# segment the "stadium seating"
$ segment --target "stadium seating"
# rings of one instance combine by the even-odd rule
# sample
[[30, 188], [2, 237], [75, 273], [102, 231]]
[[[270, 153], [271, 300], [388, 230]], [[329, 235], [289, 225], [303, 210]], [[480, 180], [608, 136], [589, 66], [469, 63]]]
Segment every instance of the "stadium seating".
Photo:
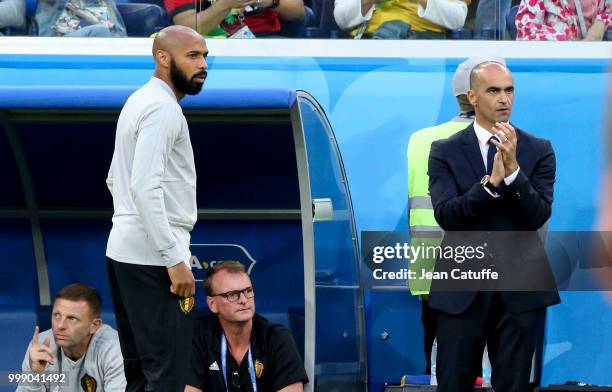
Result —
[[147, 37], [154, 33], [168, 24], [168, 19], [165, 10], [158, 5], [154, 4], [140, 3], [129, 2], [131, 3], [118, 3], [117, 7], [122, 17], [126, 27], [127, 33], [129, 37]]
[[467, 40], [472, 39], [473, 35], [473, 31], [467, 28], [460, 28], [462, 29], [458, 29], [450, 30], [447, 34], [447, 38], [449, 38], [455, 40]]
[[[156, 4], [131, 2], [118, 2], [117, 7], [124, 21], [126, 28], [129, 37], [147, 37], [170, 23], [163, 7]], [[34, 17], [39, 0], [26, 0], [26, 7], [27, 26], [25, 29], [9, 28], [0, 29], [0, 33], [9, 36], [38, 35], [38, 31], [34, 22]]]
[[313, 26], [317, 23], [318, 19], [313, 11], [309, 6], [305, 6], [305, 14], [303, 20], [299, 20], [287, 22], [281, 22], [281, 30], [280, 35], [284, 37], [295, 38], [300, 38], [305, 36], [305, 32], [307, 28]]
[[509, 12], [507, 16], [506, 17], [506, 28], [508, 31], [512, 40], [515, 40], [517, 36], [517, 30], [515, 22], [516, 17], [518, 10], [518, 5], [511, 7]]
[[37, 0], [26, 0], [26, 27], [22, 29], [11, 27], [7, 27], [0, 29], [0, 35], [15, 36], [29, 35], [29, 26], [31, 25], [31, 21], [35, 13], [37, 5]]

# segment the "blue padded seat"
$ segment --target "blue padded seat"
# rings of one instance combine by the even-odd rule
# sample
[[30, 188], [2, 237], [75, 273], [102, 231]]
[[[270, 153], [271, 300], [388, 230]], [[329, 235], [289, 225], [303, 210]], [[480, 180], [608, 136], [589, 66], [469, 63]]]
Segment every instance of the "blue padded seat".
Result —
[[0, 29], [0, 34], [8, 36], [23, 36], [28, 35], [31, 21], [34, 17], [38, 3], [38, 0], [26, 0], [26, 26], [23, 28], [7, 27]]
[[0, 330], [4, 336], [0, 342], [0, 369], [7, 371], [16, 371], [21, 369], [21, 364], [24, 357], [27, 346], [31, 340], [37, 321], [37, 312], [35, 306], [2, 305], [0, 308]]
[[461, 28], [457, 29], [449, 30], [447, 32], [447, 38], [455, 40], [467, 40], [472, 39], [473, 34], [471, 29], [466, 28]]
[[118, 3], [117, 7], [125, 24], [128, 36], [133, 37], [148, 37], [167, 24], [167, 19], [166, 12], [159, 6], [154, 4], [140, 3]]
[[280, 35], [284, 37], [297, 38], [304, 37], [306, 28], [310, 27], [315, 25], [317, 20], [313, 11], [310, 7], [304, 5], [305, 11], [304, 17], [302, 20], [298, 20], [286, 22], [281, 21], [281, 28]]

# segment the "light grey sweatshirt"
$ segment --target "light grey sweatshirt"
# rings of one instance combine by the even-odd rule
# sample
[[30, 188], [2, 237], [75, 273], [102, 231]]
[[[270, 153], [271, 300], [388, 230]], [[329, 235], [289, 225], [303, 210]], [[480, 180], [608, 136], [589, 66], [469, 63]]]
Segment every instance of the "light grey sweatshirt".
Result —
[[112, 195], [114, 208], [113, 223], [107, 246], [106, 255], [115, 261], [134, 264], [172, 267], [182, 261], [188, 265], [191, 256], [189, 248], [190, 233], [197, 219], [196, 196], [196, 176], [193, 152], [186, 120], [170, 86], [160, 79], [152, 77], [150, 81], [131, 95], [122, 109], [117, 126], [114, 152], [107, 180], [108, 187]]
[[[59, 372], [65, 375], [64, 383], [59, 384], [49, 382], [20, 384], [15, 392], [73, 392], [85, 390], [80, 385], [86, 382], [90, 384], [95, 383], [97, 392], [124, 392], [126, 385], [122, 356], [117, 332], [111, 327], [104, 324], [93, 336], [88, 347], [86, 354], [78, 360], [74, 361], [67, 357], [56, 344], [51, 330], [47, 330], [39, 334], [39, 342], [42, 343], [48, 336], [50, 340], [50, 348], [54, 354], [55, 360], [54, 364], [48, 364], [45, 371], [49, 375]], [[29, 361], [29, 353], [30, 343], [26, 352], [22, 367], [22, 372], [31, 372]]]

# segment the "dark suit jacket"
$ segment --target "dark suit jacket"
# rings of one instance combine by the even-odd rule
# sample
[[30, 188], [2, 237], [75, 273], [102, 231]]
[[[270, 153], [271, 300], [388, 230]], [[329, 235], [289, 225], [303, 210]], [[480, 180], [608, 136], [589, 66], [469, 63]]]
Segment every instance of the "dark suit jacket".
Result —
[[492, 268], [500, 274], [500, 280], [494, 281], [471, 280], [467, 281], [432, 280], [429, 307], [453, 314], [460, 314], [472, 303], [478, 290], [500, 290], [503, 301], [510, 312], [517, 313], [542, 308], [560, 302], [542, 242], [536, 230], [543, 226], [550, 217], [555, 177], [555, 156], [550, 142], [531, 135], [517, 128], [517, 159], [520, 170], [514, 182], [507, 187], [502, 181], [499, 198], [492, 197], [479, 182], [485, 174], [485, 168], [472, 123], [464, 130], [444, 140], [437, 141], [432, 144], [429, 159], [429, 189], [437, 222], [446, 233], [441, 246], [485, 245], [485, 259], [479, 263], [470, 262], [458, 263], [448, 257], [437, 257], [436, 270], [449, 272], [453, 269], [480, 271], [483, 266]]

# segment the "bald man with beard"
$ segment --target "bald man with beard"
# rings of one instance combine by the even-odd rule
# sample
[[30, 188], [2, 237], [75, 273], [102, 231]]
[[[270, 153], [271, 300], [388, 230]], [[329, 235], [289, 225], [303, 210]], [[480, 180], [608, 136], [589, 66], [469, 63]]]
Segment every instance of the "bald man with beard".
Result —
[[108, 272], [124, 363], [127, 385], [126, 391], [151, 391], [174, 392], [183, 391], [185, 370], [188, 366], [193, 321], [191, 312], [194, 307], [195, 281], [189, 265], [190, 255], [190, 233], [197, 219], [196, 194], [196, 176], [193, 153], [187, 123], [178, 102], [187, 94], [192, 95], [199, 93], [207, 75], [206, 59], [208, 52], [204, 39], [192, 29], [182, 26], [171, 26], [159, 32], [153, 43], [153, 54], [156, 66], [154, 74], [150, 81], [131, 95], [124, 106], [118, 120], [114, 152], [107, 180], [107, 184], [113, 198], [114, 209], [113, 222], [106, 250]]

